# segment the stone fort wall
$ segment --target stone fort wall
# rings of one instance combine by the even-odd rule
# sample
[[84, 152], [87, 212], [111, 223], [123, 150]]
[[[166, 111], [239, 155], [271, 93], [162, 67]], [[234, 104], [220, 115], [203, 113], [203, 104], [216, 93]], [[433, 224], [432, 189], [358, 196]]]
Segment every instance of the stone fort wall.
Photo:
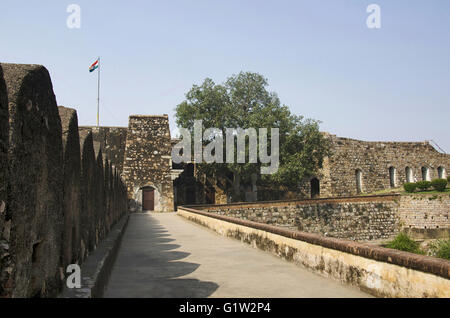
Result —
[[[105, 169], [101, 148], [95, 155], [91, 131], [78, 132], [76, 110], [57, 106], [49, 73], [42, 65], [1, 64], [0, 66], [0, 168], [0, 297], [43, 297], [56, 296], [64, 283], [65, 267], [68, 263], [81, 263], [105, 236], [108, 230], [108, 223], [115, 223], [127, 210], [126, 188], [113, 169]], [[116, 202], [113, 206], [107, 202]]]
[[211, 205], [189, 206], [196, 209], [231, 217], [304, 232], [319, 234], [325, 236], [360, 241], [386, 240], [393, 237], [401, 231], [412, 231], [413, 237], [415, 233], [427, 234], [432, 237], [438, 232], [444, 237], [448, 237], [448, 232], [450, 228], [449, 214], [450, 210], [450, 196], [444, 195], [435, 198], [431, 195], [410, 195], [406, 196], [394, 195], [379, 195], [377, 196], [362, 196], [300, 200], [278, 201], [251, 203], [240, 203], [221, 205]]
[[[423, 180], [423, 170], [427, 180], [438, 178], [440, 172], [445, 178], [450, 166], [450, 155], [440, 153], [427, 142], [369, 142], [327, 135], [331, 139], [333, 155], [325, 160], [324, 165], [317, 177], [320, 182], [320, 197], [349, 196], [364, 193], [369, 193], [401, 186], [406, 182], [413, 182]], [[304, 197], [311, 197], [311, 178], [302, 184], [302, 193]]]
[[174, 211], [174, 192], [171, 174], [172, 169], [171, 156], [171, 151], [174, 141], [170, 139], [170, 134], [167, 115], [157, 116], [150, 116], [132, 115], [129, 119], [129, 127], [97, 127], [85, 126], [79, 127], [80, 136], [90, 131], [93, 140], [94, 150], [97, 157], [100, 149], [109, 162], [127, 183], [131, 210], [142, 211], [142, 188], [149, 187], [155, 189], [155, 211]]
[[91, 131], [92, 133], [94, 143], [99, 145], [108, 159], [109, 159], [113, 166], [122, 174], [125, 150], [126, 141], [128, 129], [127, 127], [108, 127], [82, 126], [78, 128], [80, 131], [87, 130]]
[[450, 222], [449, 218], [450, 214], [450, 194], [409, 194], [401, 197], [400, 205], [398, 210], [401, 224], [403, 229], [410, 233], [411, 236], [422, 238], [450, 237]]

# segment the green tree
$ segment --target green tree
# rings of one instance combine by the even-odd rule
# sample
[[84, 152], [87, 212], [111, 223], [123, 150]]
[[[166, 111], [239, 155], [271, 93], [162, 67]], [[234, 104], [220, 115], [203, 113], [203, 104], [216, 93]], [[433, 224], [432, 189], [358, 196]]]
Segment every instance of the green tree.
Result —
[[[279, 128], [280, 158], [280, 165], [277, 173], [270, 175], [260, 175], [261, 163], [255, 164], [248, 163], [243, 164], [233, 163], [198, 164], [198, 168], [201, 172], [220, 178], [228, 179], [234, 190], [227, 191], [234, 201], [242, 200], [239, 184], [249, 184], [253, 175], [257, 174], [259, 184], [275, 188], [284, 187], [293, 188], [298, 187], [301, 181], [316, 174], [317, 170], [322, 167], [324, 157], [329, 155], [329, 142], [319, 130], [319, 122], [292, 114], [287, 105], [282, 105], [276, 93], [267, 91], [268, 82], [261, 74], [246, 72], [242, 72], [229, 78], [222, 84], [216, 84], [210, 79], [206, 79], [201, 86], [195, 85], [186, 95], [186, 100], [176, 107], [177, 125], [193, 132], [194, 120], [202, 120], [204, 128], [217, 128], [221, 130], [224, 137], [226, 128], [267, 128], [269, 133], [268, 140], [268, 149], [270, 149], [270, 128]], [[246, 158], [248, 158], [248, 143], [246, 143]], [[232, 175], [233, 179], [228, 178]]]

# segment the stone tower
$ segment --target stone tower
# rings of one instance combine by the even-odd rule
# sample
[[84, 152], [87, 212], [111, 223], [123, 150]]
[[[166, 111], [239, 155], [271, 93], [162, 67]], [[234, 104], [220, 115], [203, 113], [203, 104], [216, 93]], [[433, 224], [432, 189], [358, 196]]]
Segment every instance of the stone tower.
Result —
[[127, 187], [130, 204], [130, 208], [135, 211], [150, 210], [161, 212], [168, 212], [174, 210], [173, 191], [173, 183], [171, 175], [172, 166], [171, 155], [171, 139], [168, 119], [168, 115], [156, 116], [130, 115], [125, 150], [125, 155], [122, 175]]

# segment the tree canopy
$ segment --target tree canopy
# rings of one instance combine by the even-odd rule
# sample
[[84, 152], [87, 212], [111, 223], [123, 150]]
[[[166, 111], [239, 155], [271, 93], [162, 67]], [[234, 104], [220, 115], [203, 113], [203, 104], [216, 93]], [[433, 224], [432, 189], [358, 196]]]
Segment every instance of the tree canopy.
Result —
[[[205, 128], [217, 128], [221, 130], [224, 137], [226, 128], [256, 128], [267, 128], [269, 133], [271, 128], [279, 128], [279, 169], [275, 174], [267, 175], [260, 175], [260, 162], [256, 163], [226, 163], [198, 164], [199, 169], [208, 174], [226, 177], [232, 173], [240, 178], [244, 183], [250, 181], [252, 175], [257, 174], [259, 183], [275, 187], [283, 186], [291, 188], [299, 185], [301, 181], [316, 174], [321, 167], [325, 156], [329, 155], [329, 145], [328, 141], [319, 130], [319, 122], [311, 119], [306, 119], [302, 116], [292, 114], [287, 105], [282, 105], [276, 93], [267, 91], [268, 80], [258, 73], [242, 72], [229, 78], [222, 84], [217, 84], [212, 80], [208, 78], [199, 86], [195, 84], [186, 95], [186, 99], [176, 107], [176, 121], [178, 126], [193, 131], [194, 120], [202, 120]], [[268, 148], [270, 149], [270, 135]]]

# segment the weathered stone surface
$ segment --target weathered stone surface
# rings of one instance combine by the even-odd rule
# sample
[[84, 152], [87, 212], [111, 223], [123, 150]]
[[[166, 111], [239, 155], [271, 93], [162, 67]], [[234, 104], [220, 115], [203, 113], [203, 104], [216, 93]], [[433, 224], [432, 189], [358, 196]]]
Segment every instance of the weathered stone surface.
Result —
[[62, 126], [62, 131], [64, 154], [64, 201], [63, 205], [64, 219], [63, 246], [63, 252], [62, 259], [64, 267], [70, 264], [76, 263], [80, 261], [81, 231], [80, 227], [81, 223], [80, 217], [81, 211], [81, 160], [80, 143], [78, 129], [78, 123], [76, 110], [60, 106], [58, 108]]
[[[105, 190], [108, 194], [106, 198], [105, 198], [108, 209], [105, 214], [105, 220], [111, 220], [111, 224], [112, 223], [116, 220], [116, 213], [115, 209], [117, 208], [115, 204], [116, 192], [114, 186], [114, 174], [113, 167], [111, 162], [109, 162], [108, 165], [105, 165]], [[108, 225], [105, 224], [106, 228]]]
[[9, 118], [7, 93], [6, 86], [3, 76], [3, 71], [0, 64], [0, 298], [9, 296], [11, 293], [11, 288], [8, 287], [12, 279], [11, 274], [8, 269], [12, 267], [12, 263], [9, 247], [10, 247], [9, 232], [6, 225], [10, 223], [10, 215], [8, 215], [7, 198], [8, 165], [7, 153], [8, 149]]
[[[98, 128], [94, 127], [79, 127], [80, 138], [84, 143], [86, 148], [83, 152], [83, 180], [89, 180], [90, 184], [81, 187], [90, 190], [89, 192], [85, 191], [83, 197], [83, 212], [85, 221], [83, 226], [87, 251], [93, 251], [97, 245], [106, 235], [117, 220], [128, 212], [127, 197], [124, 184], [121, 179], [118, 181], [123, 191], [117, 192], [112, 189], [112, 162], [105, 154], [104, 147], [108, 146], [109, 151], [117, 161], [117, 155], [114, 151], [118, 149], [119, 145], [112, 146], [112, 142], [114, 133], [103, 134], [103, 127]], [[93, 130], [97, 132], [97, 140], [95, 142]], [[108, 136], [103, 141], [98, 136]]]
[[68, 289], [66, 286], [60, 296], [62, 298], [101, 298], [108, 283], [111, 272], [121, 243], [122, 237], [127, 227], [129, 216], [127, 215], [122, 218], [103, 241], [99, 244], [98, 248], [94, 251], [81, 267], [81, 279], [82, 285], [80, 289]]
[[[450, 208], [450, 197], [446, 194], [417, 194], [413, 195], [386, 195], [345, 197], [250, 203], [240, 203], [221, 205], [196, 205], [195, 208], [217, 214], [306, 232], [320, 234], [326, 236], [361, 241], [369, 241], [389, 238], [401, 231], [409, 231], [413, 237], [419, 235], [423, 237], [447, 237], [450, 230], [449, 212]], [[422, 231], [413, 231], [418, 229]]]
[[11, 244], [10, 249], [14, 266], [14, 284], [12, 296], [17, 297], [50, 296], [57, 292], [61, 284], [59, 265], [61, 248], [63, 219], [62, 209], [63, 197], [63, 155], [60, 119], [49, 73], [43, 66], [31, 65], [1, 64], [8, 92], [10, 125], [9, 168], [10, 166], [8, 208], [12, 219], [10, 236]]
[[96, 198], [94, 207], [94, 217], [91, 223], [93, 234], [93, 240], [90, 246], [90, 250], [94, 250], [98, 244], [100, 240], [101, 228], [101, 219], [104, 213], [105, 205], [104, 172], [104, 162], [102, 149], [98, 143], [94, 142], [94, 149], [96, 149], [96, 143], [100, 149], [96, 153], [96, 159], [95, 178], [94, 182], [95, 186], [95, 194], [94, 194]]
[[171, 140], [168, 119], [168, 115], [158, 116], [146, 116], [132, 115], [129, 120], [129, 127], [127, 135], [124, 166], [123, 171], [123, 177], [128, 190], [128, 196], [131, 202], [134, 206], [132, 208], [137, 211], [142, 210], [142, 188], [149, 187], [154, 189], [154, 207], [155, 211], [174, 211], [173, 192], [173, 183], [171, 177]]
[[90, 129], [79, 130], [82, 155], [81, 186], [81, 200], [82, 204], [81, 215], [81, 236], [82, 240], [81, 245], [81, 254], [84, 260], [88, 254], [91, 246], [92, 248], [95, 241], [93, 227], [93, 220], [95, 219], [96, 195], [95, 181], [96, 175], [96, 161], [93, 143], [93, 138]]
[[8, 141], [9, 125], [8, 121], [9, 117], [8, 108], [8, 103], [6, 87], [3, 76], [3, 71], [0, 64], [0, 240], [2, 236], [3, 226], [5, 220], [6, 214], [6, 207], [7, 185], [8, 174], [7, 167], [8, 167], [7, 160]]
[[400, 228], [398, 209], [398, 195], [377, 196], [344, 198], [338, 198], [285, 201], [262, 202], [258, 203], [241, 203], [222, 205], [198, 206], [199, 209], [218, 214], [251, 221], [312, 233], [316, 233], [326, 236], [361, 241], [366, 241], [390, 238], [399, 232]]
[[89, 129], [92, 133], [94, 142], [97, 142], [102, 149], [104, 157], [111, 161], [116, 167], [120, 171], [122, 171], [124, 158], [126, 139], [128, 127], [98, 127], [84, 126], [79, 129], [82, 130]]
[[[91, 129], [78, 129], [76, 110], [57, 106], [49, 73], [43, 66], [30, 65], [0, 64], [0, 297], [44, 297], [55, 296], [62, 286], [66, 264], [81, 263], [106, 235], [110, 227], [105, 224], [115, 222], [127, 212], [127, 196], [123, 182], [116, 178], [110, 162], [103, 159], [103, 146], [109, 143], [94, 142]], [[108, 167], [106, 180], [104, 167]], [[118, 186], [122, 191], [114, 191]]]

